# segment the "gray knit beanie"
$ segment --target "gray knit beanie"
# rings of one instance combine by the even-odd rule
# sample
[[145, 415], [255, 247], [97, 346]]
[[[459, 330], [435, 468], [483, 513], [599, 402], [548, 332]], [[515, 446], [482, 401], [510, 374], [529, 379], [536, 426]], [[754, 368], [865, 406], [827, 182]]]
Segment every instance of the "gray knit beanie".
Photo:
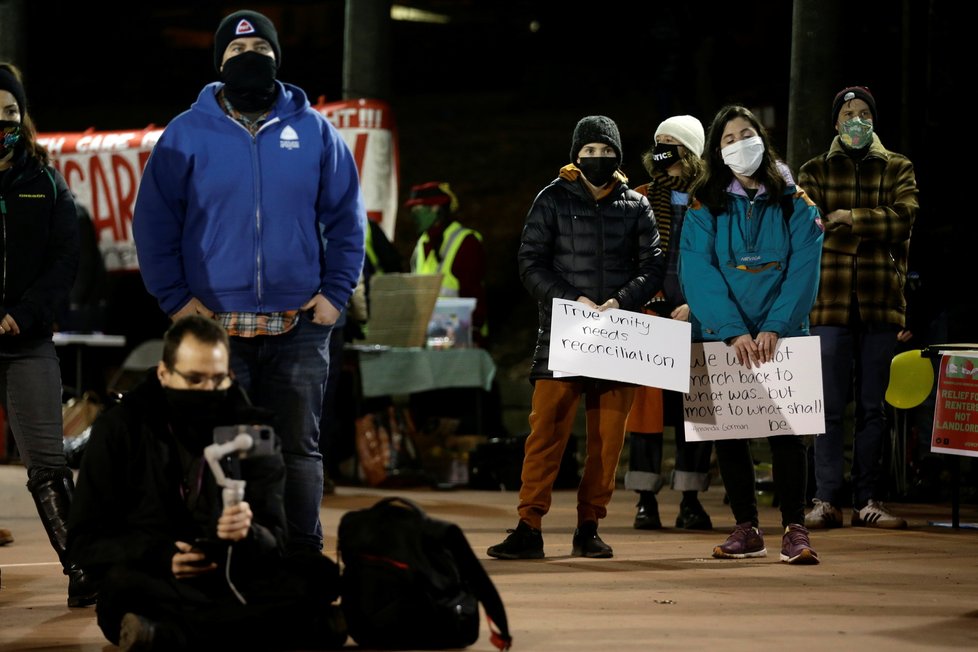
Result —
[[612, 146], [616, 153], [620, 164], [622, 160], [622, 152], [620, 135], [616, 123], [608, 117], [598, 115], [583, 117], [577, 124], [573, 134], [570, 161], [575, 163], [581, 148], [590, 143], [601, 143]]

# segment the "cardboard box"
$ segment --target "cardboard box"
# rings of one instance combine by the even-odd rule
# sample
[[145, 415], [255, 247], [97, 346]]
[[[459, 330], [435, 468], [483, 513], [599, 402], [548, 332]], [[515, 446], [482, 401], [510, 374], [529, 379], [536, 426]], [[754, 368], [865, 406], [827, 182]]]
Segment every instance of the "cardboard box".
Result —
[[364, 345], [384, 345], [394, 347], [424, 347], [426, 340], [426, 332], [442, 285], [442, 274], [428, 275], [393, 273], [385, 273], [371, 278], [369, 293], [369, 314]]

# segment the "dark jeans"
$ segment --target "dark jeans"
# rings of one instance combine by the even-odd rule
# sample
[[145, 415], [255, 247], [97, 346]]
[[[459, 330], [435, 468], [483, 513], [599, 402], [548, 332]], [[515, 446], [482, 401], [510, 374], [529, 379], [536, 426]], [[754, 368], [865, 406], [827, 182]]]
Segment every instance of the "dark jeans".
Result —
[[38, 469], [67, 469], [62, 432], [62, 383], [58, 357], [51, 339], [19, 339], [10, 335], [0, 348], [0, 400], [6, 409], [7, 419], [21, 458], [30, 477]]
[[[678, 491], [707, 491], [710, 480], [709, 472], [713, 443], [709, 441], [697, 442], [685, 442], [682, 406], [682, 394], [674, 391], [663, 391], [664, 422], [675, 427], [676, 457], [671, 487]], [[629, 437], [629, 467], [625, 477], [625, 489], [657, 492], [666, 482], [661, 474], [663, 451], [663, 433], [646, 433], [630, 432]]]
[[888, 434], [883, 400], [889, 380], [889, 371], [896, 345], [897, 327], [868, 328], [861, 326], [857, 328], [820, 326], [812, 328], [812, 334], [820, 336], [824, 395], [826, 432], [815, 437], [815, 454], [816, 498], [834, 504], [839, 504], [844, 480], [844, 446], [843, 417], [850, 398], [850, 388], [855, 401], [854, 451], [851, 473], [853, 491], [853, 506], [860, 509], [873, 497], [879, 478], [884, 438]]
[[323, 537], [319, 516], [323, 493], [323, 472], [322, 457], [319, 450], [320, 420], [329, 365], [329, 340], [332, 327], [314, 324], [304, 313], [293, 330], [281, 335], [247, 338], [231, 337], [231, 366], [237, 380], [257, 406], [273, 410], [274, 416], [273, 425], [281, 440], [286, 469], [285, 507], [288, 524], [290, 546], [322, 549]]
[[[772, 455], [773, 477], [782, 517], [782, 527], [791, 524], [804, 524], [805, 493], [807, 466], [805, 440], [793, 434], [767, 437]], [[737, 523], [750, 522], [757, 527], [758, 519], [754, 461], [751, 454], [750, 439], [716, 440], [717, 461], [733, 514]]]

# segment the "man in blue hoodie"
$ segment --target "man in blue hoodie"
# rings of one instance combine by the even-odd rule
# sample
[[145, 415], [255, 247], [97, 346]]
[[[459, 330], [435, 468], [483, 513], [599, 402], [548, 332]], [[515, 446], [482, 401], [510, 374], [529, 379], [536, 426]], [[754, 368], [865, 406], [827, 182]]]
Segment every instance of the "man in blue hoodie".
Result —
[[274, 24], [261, 13], [244, 10], [226, 16], [216, 30], [214, 62], [222, 81], [206, 85], [192, 107], [169, 123], [147, 162], [134, 210], [133, 229], [140, 269], [146, 287], [173, 320], [194, 313], [216, 318], [231, 334], [231, 365], [234, 376], [257, 405], [273, 410], [287, 468], [285, 500], [290, 546], [323, 548], [319, 512], [323, 487], [323, 468], [318, 442], [320, 412], [329, 364], [328, 343], [332, 327], [356, 286], [363, 265], [366, 215], [353, 156], [334, 126], [311, 107], [303, 90], [275, 79], [282, 57]]

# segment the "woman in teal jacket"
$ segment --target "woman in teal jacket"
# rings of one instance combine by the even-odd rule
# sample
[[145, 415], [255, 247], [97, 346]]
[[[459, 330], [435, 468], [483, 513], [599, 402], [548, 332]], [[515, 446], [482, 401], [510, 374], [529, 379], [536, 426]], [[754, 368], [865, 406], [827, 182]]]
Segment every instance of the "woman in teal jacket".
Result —
[[[794, 183], [787, 166], [779, 161], [766, 133], [754, 115], [744, 107], [729, 105], [718, 112], [709, 129], [706, 147], [707, 171], [692, 190], [695, 199], [686, 215], [680, 243], [680, 279], [691, 313], [693, 341], [723, 341], [734, 349], [739, 363], [749, 368], [772, 360], [779, 338], [808, 335], [808, 314], [816, 296], [823, 234], [818, 210]], [[725, 542], [714, 549], [714, 558], [765, 557], [766, 552], [757, 512], [754, 471], [749, 439], [716, 441], [718, 463], [737, 526]], [[782, 541], [781, 560], [790, 563], [819, 563], [803, 524], [807, 462], [804, 441], [794, 434], [768, 437], [772, 451], [774, 477], [785, 531]]]

